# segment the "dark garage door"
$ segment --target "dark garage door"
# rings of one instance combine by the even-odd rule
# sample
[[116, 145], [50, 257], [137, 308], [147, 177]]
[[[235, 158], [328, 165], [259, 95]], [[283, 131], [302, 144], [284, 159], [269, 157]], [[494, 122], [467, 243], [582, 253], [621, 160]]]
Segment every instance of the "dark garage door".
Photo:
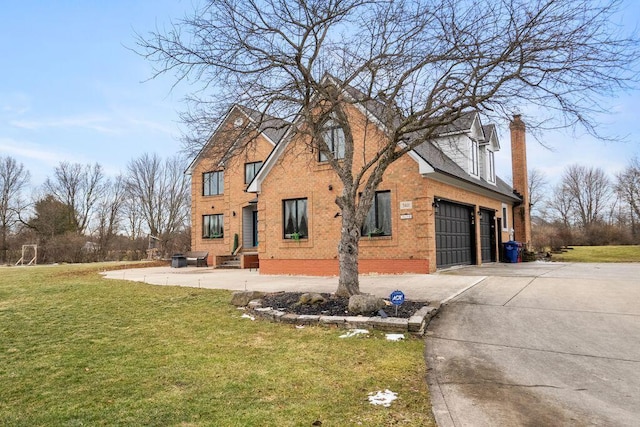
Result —
[[437, 268], [441, 268], [459, 265], [466, 265], [473, 264], [473, 245], [471, 217], [472, 210], [470, 207], [449, 202], [439, 201], [436, 216], [435, 232], [436, 234], [436, 254]]
[[495, 211], [489, 210], [481, 209], [480, 228], [481, 252], [482, 262], [496, 262], [495, 237]]

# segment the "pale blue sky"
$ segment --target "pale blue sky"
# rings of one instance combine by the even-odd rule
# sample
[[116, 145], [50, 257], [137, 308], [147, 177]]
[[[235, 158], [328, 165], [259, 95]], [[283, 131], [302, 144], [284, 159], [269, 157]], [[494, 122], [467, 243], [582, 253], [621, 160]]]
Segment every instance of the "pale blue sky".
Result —
[[[26, 1], [0, 2], [0, 58], [0, 155], [14, 157], [32, 173], [32, 186], [38, 187], [60, 161], [101, 163], [110, 176], [125, 168], [128, 161], [146, 152], [156, 152], [164, 158], [180, 150], [178, 112], [184, 107], [180, 100], [189, 87], [181, 86], [171, 92], [172, 80], [170, 76], [145, 82], [151, 75], [151, 65], [125, 47], [135, 47], [135, 31], [143, 34], [162, 26], [192, 10], [192, 1], [163, 0], [145, 1]], [[542, 139], [556, 151], [545, 150], [530, 137], [528, 147], [528, 166], [542, 169], [553, 181], [566, 165], [574, 163], [599, 166], [611, 174], [621, 170], [632, 156], [640, 156], [640, 92], [612, 98], [606, 108], [614, 114], [605, 117], [607, 134], [627, 135], [626, 142], [604, 143], [587, 136], [575, 137], [569, 133], [546, 133]], [[507, 178], [511, 175], [508, 132], [505, 124], [501, 124], [501, 150], [497, 157], [497, 169], [500, 176]], [[640, 23], [640, 2], [630, 0], [625, 24], [631, 26]]]

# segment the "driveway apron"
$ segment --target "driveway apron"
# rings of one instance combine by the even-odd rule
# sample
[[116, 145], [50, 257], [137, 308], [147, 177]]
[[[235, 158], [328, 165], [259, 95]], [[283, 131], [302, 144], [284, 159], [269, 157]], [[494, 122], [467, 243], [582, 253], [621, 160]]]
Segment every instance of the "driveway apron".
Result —
[[428, 377], [436, 420], [440, 426], [597, 425], [637, 426], [640, 421], [640, 264], [593, 264], [528, 263], [524, 264], [496, 264], [454, 270], [451, 275], [489, 276], [449, 302], [432, 321], [427, 333], [425, 354], [430, 371]]

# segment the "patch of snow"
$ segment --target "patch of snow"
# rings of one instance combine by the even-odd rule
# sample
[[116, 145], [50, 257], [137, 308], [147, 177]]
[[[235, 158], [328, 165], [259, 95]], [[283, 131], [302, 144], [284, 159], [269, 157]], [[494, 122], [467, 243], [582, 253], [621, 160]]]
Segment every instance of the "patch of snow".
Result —
[[306, 327], [303, 325], [296, 325], [295, 328], [298, 329], [303, 329]]
[[388, 333], [390, 334], [386, 334], [386, 339], [390, 341], [399, 341], [404, 339], [405, 338], [404, 334], [398, 334]]
[[259, 308], [255, 308], [254, 310], [260, 312], [265, 312], [273, 309], [271, 308], [273, 307], [263, 307], [265, 308], [260, 307]]
[[350, 338], [358, 335], [365, 334], [369, 334], [369, 331], [365, 329], [352, 329], [351, 331], [350, 329], [347, 333], [340, 336], [338, 337], [341, 338]]
[[255, 321], [255, 317], [245, 313], [245, 314], [242, 315], [241, 318], [247, 318], [253, 321]]
[[370, 393], [368, 398], [370, 403], [374, 405], [381, 405], [385, 407], [389, 407], [393, 401], [397, 399], [398, 394], [387, 389], [383, 391], [378, 391], [375, 393]]

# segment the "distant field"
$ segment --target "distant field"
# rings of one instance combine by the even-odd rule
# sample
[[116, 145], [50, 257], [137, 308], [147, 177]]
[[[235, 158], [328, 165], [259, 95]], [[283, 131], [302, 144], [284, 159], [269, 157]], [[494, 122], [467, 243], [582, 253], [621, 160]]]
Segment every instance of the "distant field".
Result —
[[571, 249], [561, 254], [553, 254], [552, 261], [581, 262], [640, 262], [640, 246], [636, 245], [634, 246], [575, 246]]
[[[19, 426], [143, 425], [148, 426], [310, 426], [318, 420], [322, 426], [434, 426], [425, 378], [424, 339], [411, 337], [401, 342], [386, 341], [380, 332], [366, 338], [339, 339], [344, 330], [315, 327], [298, 329], [291, 325], [274, 324], [241, 318], [242, 312], [229, 304], [231, 294], [226, 291], [148, 285], [141, 283], [102, 279], [97, 272], [106, 265], [71, 265], [67, 266], [0, 267], [0, 425]], [[370, 405], [367, 394], [386, 389], [399, 393], [389, 408]]]

